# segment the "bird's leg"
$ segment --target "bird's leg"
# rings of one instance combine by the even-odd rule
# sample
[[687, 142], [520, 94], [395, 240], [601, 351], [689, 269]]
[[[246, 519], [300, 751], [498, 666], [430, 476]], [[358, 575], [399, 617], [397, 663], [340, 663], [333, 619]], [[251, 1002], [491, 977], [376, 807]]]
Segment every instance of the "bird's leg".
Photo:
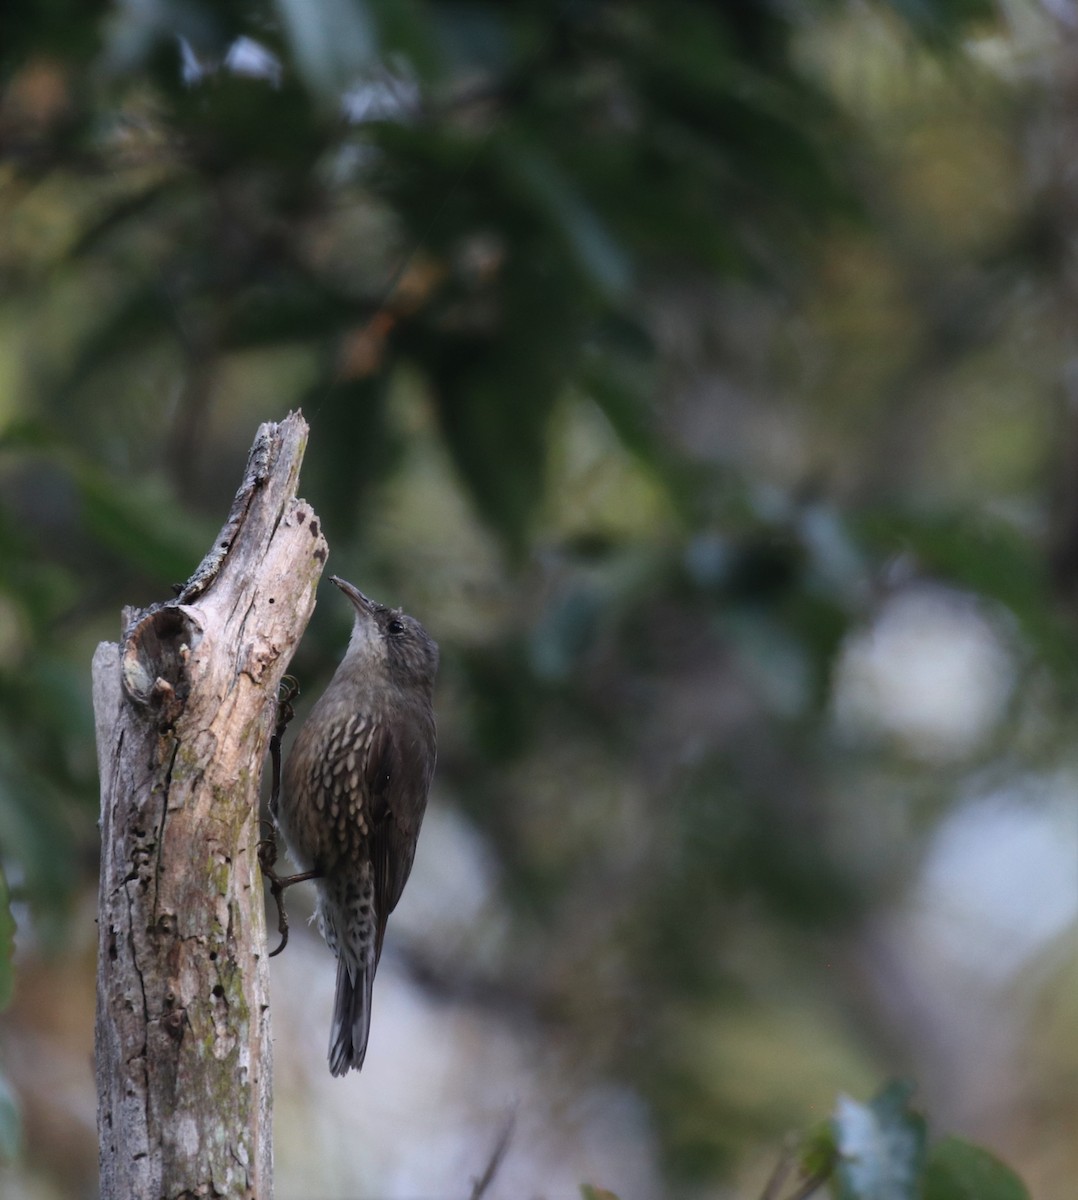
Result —
[[[258, 859], [263, 874], [270, 883], [270, 889], [278, 910], [278, 931], [281, 936], [280, 945], [268, 956], [273, 957], [283, 951], [288, 942], [289, 928], [283, 897], [284, 890], [294, 884], [319, 877], [322, 872], [314, 870], [287, 876], [279, 876], [275, 869], [277, 857], [276, 825], [271, 822], [263, 822], [269, 826], [269, 835], [258, 842]], [[299, 684], [292, 676], [284, 676], [279, 692], [276, 727], [270, 741], [272, 776], [270, 810], [276, 815], [279, 800], [281, 776], [281, 739], [294, 714], [291, 702], [299, 696]]]
[[283, 895], [285, 889], [295, 884], [321, 877], [321, 870], [311, 870], [287, 876], [279, 876], [275, 869], [277, 854], [276, 831], [272, 831], [270, 837], [261, 840], [258, 845], [259, 863], [263, 874], [270, 884], [270, 892], [277, 906], [278, 918], [278, 931], [281, 936], [281, 940], [277, 948], [268, 957], [274, 957], [283, 951], [287, 945], [289, 934], [289, 925]]

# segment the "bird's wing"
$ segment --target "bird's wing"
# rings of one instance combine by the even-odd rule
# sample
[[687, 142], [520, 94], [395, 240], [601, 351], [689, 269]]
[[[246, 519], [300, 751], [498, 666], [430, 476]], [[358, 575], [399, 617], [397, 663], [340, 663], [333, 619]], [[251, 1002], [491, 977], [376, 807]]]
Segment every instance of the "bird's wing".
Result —
[[[427, 780], [416, 779], [415, 764], [408, 761], [390, 730], [379, 724], [374, 733], [366, 762], [369, 838], [377, 925], [376, 962], [380, 956], [387, 919], [399, 900], [412, 868]], [[418, 813], [414, 795], [418, 787], [423, 787]]]

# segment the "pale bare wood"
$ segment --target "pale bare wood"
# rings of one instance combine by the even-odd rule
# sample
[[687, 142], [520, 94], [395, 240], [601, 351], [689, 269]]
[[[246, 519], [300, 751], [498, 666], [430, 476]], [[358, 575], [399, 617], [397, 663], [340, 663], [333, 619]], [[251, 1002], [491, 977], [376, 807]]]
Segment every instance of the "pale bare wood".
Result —
[[93, 680], [102, 805], [96, 1051], [102, 1200], [228, 1196], [272, 1200], [272, 1070], [263, 892], [257, 861], [259, 784], [280, 681], [309, 619], [328, 548], [310, 505], [294, 497], [308, 431], [302, 416], [292, 413], [285, 421], [260, 427], [229, 518], [212, 549], [177, 599], [143, 611], [125, 610], [123, 644], [101, 643], [93, 659]]

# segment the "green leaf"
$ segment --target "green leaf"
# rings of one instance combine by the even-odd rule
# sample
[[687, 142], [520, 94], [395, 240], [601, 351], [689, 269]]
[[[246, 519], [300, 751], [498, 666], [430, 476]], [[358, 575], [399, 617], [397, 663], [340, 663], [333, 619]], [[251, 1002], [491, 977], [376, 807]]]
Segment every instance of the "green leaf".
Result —
[[909, 1110], [907, 1104], [912, 1088], [906, 1083], [894, 1082], [886, 1086], [870, 1104], [864, 1105], [844, 1096], [839, 1097], [832, 1123], [839, 1157], [837, 1165], [837, 1200], [919, 1200], [919, 1182], [925, 1154], [925, 1126], [922, 1116]]
[[363, 72], [377, 65], [379, 48], [377, 28], [367, 5], [353, 0], [277, 0], [276, 6], [298, 69], [308, 87], [329, 107], [339, 104], [342, 92]]
[[328, 290], [321, 290], [291, 279], [285, 286], [253, 288], [245, 292], [231, 307], [221, 338], [222, 344], [230, 350], [264, 346], [279, 346], [290, 342], [322, 339], [351, 322], [368, 320], [372, 314], [371, 306], [364, 302], [353, 302]]
[[1043, 556], [1032, 539], [1006, 522], [981, 515], [928, 513], [895, 509], [881, 509], [854, 520], [853, 531], [881, 554], [892, 555], [898, 551], [912, 553], [923, 571], [1002, 603], [1016, 618], [1045, 663], [1060, 674], [1067, 673], [1077, 651], [1072, 627], [1060, 617]]
[[[12, 998], [14, 973], [13, 966], [15, 924], [10, 907], [10, 895], [2, 867], [0, 865], [0, 1011], [6, 1008]], [[2, 1130], [0, 1131], [0, 1152], [3, 1144]]]
[[387, 420], [387, 400], [390, 383], [390, 372], [383, 371], [373, 376], [346, 380], [321, 379], [313, 385], [301, 406], [306, 411], [317, 413], [320, 436], [312, 439], [308, 454], [310, 484], [307, 491], [331, 536], [354, 537], [358, 518], [365, 504], [369, 504], [378, 484], [396, 468], [401, 458], [402, 439]]
[[36, 418], [20, 416], [7, 423], [0, 432], [0, 450], [8, 451], [31, 450], [54, 446], [56, 439], [55, 435], [46, 424]]
[[86, 463], [75, 463], [73, 473], [80, 491], [86, 525], [97, 540], [133, 566], [168, 584], [184, 580], [200, 559], [205, 543], [205, 531], [195, 525], [164, 490], [153, 486], [116, 480]]
[[578, 349], [576, 298], [561, 274], [552, 275], [530, 265], [509, 273], [502, 295], [504, 324], [489, 333], [450, 335], [431, 329], [424, 344], [414, 343], [429, 372], [442, 432], [455, 464], [482, 517], [499, 533], [510, 552], [518, 557], [524, 552], [531, 521], [543, 493], [547, 456], [546, 435], [558, 392], [575, 368]]
[[550, 224], [564, 241], [583, 274], [607, 300], [616, 301], [627, 293], [632, 284], [632, 267], [628, 256], [578, 189], [571, 178], [563, 173], [556, 163], [534, 146], [510, 142], [506, 139], [499, 144], [500, 156], [507, 176], [522, 192], [522, 198]]
[[1017, 1176], [1006, 1166], [983, 1149], [955, 1137], [948, 1137], [932, 1147], [924, 1174], [922, 1200], [1029, 1200], [1029, 1193]]
[[821, 1122], [806, 1133], [798, 1150], [798, 1164], [803, 1178], [827, 1176], [833, 1168], [838, 1153], [834, 1132], [829, 1122]]
[[167, 304], [158, 279], [147, 282], [138, 282], [112, 305], [106, 300], [101, 301], [102, 315], [82, 341], [71, 362], [63, 371], [54, 386], [53, 392], [67, 403], [75, 403], [69, 397], [94, 373], [115, 362], [129, 359], [134, 351], [151, 344], [173, 330], [174, 316]]
[[438, 37], [440, 31], [435, 24], [436, 15], [410, 0], [367, 0], [370, 12], [376, 23], [384, 60], [392, 62], [406, 60], [423, 79], [438, 79], [442, 73], [444, 53]]
[[18, 64], [53, 56], [62, 57], [74, 63], [89, 59], [98, 52], [104, 21], [116, 19], [119, 15], [107, 0], [54, 0], [46, 7], [34, 4], [5, 5], [3, 39], [5, 65]]
[[650, 360], [639, 354], [613, 354], [591, 347], [583, 355], [578, 374], [579, 383], [601, 410], [623, 445], [663, 489], [684, 517], [691, 518], [698, 494], [696, 481], [683, 463], [679, 463], [661, 434], [651, 398], [646, 389], [650, 381]]
[[78, 879], [72, 823], [73, 815], [69, 802], [71, 786], [63, 778], [62, 752], [49, 728], [42, 746], [34, 741], [35, 731], [22, 726], [20, 714], [11, 708], [19, 693], [9, 693], [6, 679], [0, 674], [0, 717], [5, 727], [0, 739], [0, 774], [4, 787], [4, 803], [0, 804], [0, 843], [11, 860], [17, 862], [24, 873], [23, 890], [33, 907], [36, 922], [47, 910], [55, 915], [67, 901]]
[[968, 22], [979, 19], [988, 20], [996, 16], [991, 0], [886, 0], [892, 9], [908, 23], [916, 34], [930, 44], [945, 47], [956, 45]]
[[484, 365], [476, 358], [467, 364], [464, 353], [458, 356], [459, 373], [441, 372], [437, 381], [440, 400], [439, 413], [446, 440], [457, 467], [484, 517], [503, 537], [514, 554], [523, 553], [530, 521], [542, 494], [545, 459], [545, 433], [554, 399], [553, 387], [548, 385], [541, 390], [526, 380], [514, 395], [501, 381], [507, 376], [493, 357]]

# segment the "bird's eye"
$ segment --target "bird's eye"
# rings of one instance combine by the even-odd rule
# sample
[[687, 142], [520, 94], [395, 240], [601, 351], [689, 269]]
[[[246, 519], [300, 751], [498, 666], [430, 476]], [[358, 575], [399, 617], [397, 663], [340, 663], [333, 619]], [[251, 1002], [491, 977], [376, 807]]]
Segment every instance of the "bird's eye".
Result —
[[404, 632], [404, 623], [400, 620], [394, 617], [387, 625], [387, 632], [392, 636], [398, 636]]

